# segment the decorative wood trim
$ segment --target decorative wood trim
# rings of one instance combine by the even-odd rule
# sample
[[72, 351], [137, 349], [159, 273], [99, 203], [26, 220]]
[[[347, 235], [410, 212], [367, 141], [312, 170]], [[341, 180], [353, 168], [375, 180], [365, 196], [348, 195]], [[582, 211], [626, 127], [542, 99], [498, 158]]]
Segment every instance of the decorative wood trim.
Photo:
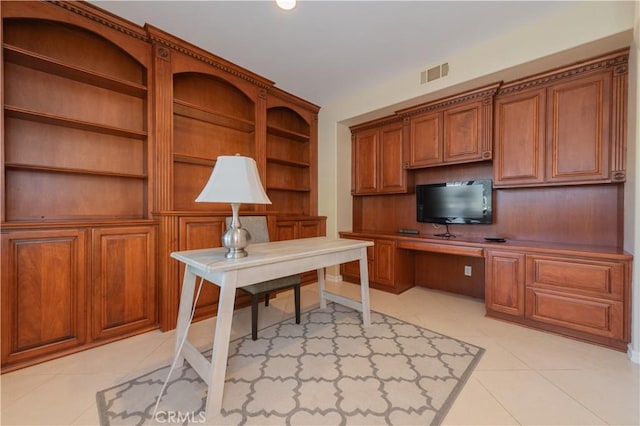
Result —
[[487, 160], [492, 159], [493, 137], [493, 130], [494, 126], [493, 119], [494, 104], [493, 100], [493, 96], [483, 99], [482, 113], [483, 127], [483, 131], [484, 133], [481, 138], [481, 153], [482, 159]]
[[538, 74], [503, 85], [498, 92], [498, 96], [556, 82], [556, 81], [577, 76], [583, 74], [609, 68], [615, 68], [614, 73], [621, 68], [626, 69], [629, 53], [629, 49], [625, 48], [612, 53], [603, 57], [602, 56], [567, 66], [551, 70], [542, 74]]
[[485, 102], [492, 102], [492, 97], [496, 95], [498, 89], [502, 83], [500, 82], [486, 86], [454, 96], [449, 97], [433, 101], [428, 103], [397, 111], [396, 114], [405, 118], [436, 110], [447, 108], [470, 101], [481, 99]]
[[173, 109], [173, 86], [171, 64], [171, 56], [168, 50], [156, 44], [154, 50], [153, 99], [155, 104], [152, 110], [155, 112], [154, 123], [156, 150], [156, 157], [154, 162], [156, 175], [153, 209], [155, 211], [170, 210], [173, 206]]
[[161, 46], [155, 45], [155, 52], [156, 58], [171, 62], [171, 58], [170, 51], [164, 47]]
[[626, 179], [626, 170], [627, 124], [627, 104], [628, 82], [628, 70], [626, 64], [616, 68], [613, 76], [612, 99], [612, 120], [611, 127], [613, 131], [611, 135], [611, 143], [612, 147], [611, 158], [611, 180], [615, 182], [624, 182]]
[[107, 18], [112, 16], [118, 19], [122, 19], [103, 10], [95, 6], [88, 3], [73, 1], [46, 0], [46, 2], [88, 19], [129, 36], [145, 42], [149, 41], [148, 37], [139, 26], [133, 24], [130, 26], [125, 26]]
[[274, 84], [273, 82], [238, 66], [202, 49], [150, 25], [146, 24], [147, 33], [151, 42], [168, 48], [204, 63], [226, 73], [248, 82], [263, 89], [268, 89]]
[[180, 287], [179, 266], [178, 262], [170, 258], [170, 254], [179, 249], [178, 241], [179, 231], [179, 216], [160, 216], [160, 228], [158, 250], [159, 275], [158, 300], [158, 316], [160, 328], [164, 332], [175, 328], [177, 320], [180, 292]]
[[378, 119], [361, 124], [355, 125], [350, 127], [351, 132], [357, 132], [381, 127], [386, 125], [400, 122], [404, 122], [405, 119], [409, 119], [406, 117], [399, 117], [396, 115], [392, 115], [394, 116], [389, 116]]
[[[313, 112], [318, 112], [320, 108], [319, 106], [312, 103], [280, 89], [276, 87], [269, 87], [267, 94], [269, 98], [276, 98], [288, 104], [292, 104]], [[271, 105], [268, 106], [271, 107]]]

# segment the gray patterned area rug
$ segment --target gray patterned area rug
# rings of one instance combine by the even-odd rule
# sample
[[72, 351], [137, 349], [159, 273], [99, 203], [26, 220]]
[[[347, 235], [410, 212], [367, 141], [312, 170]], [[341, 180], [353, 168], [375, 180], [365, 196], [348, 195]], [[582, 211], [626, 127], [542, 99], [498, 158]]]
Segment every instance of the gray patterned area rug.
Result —
[[360, 312], [330, 302], [325, 310], [316, 309], [303, 314], [299, 326], [293, 318], [260, 330], [258, 340], [253, 342], [250, 335], [231, 341], [221, 416], [205, 421], [203, 413], [206, 396], [206, 385], [187, 364], [174, 370], [158, 410], [153, 414], [156, 398], [169, 371], [169, 365], [97, 393], [98, 410], [102, 425], [185, 424], [318, 425], [390, 425], [439, 425], [484, 352], [481, 348], [379, 313], [372, 312], [372, 326], [362, 327]]

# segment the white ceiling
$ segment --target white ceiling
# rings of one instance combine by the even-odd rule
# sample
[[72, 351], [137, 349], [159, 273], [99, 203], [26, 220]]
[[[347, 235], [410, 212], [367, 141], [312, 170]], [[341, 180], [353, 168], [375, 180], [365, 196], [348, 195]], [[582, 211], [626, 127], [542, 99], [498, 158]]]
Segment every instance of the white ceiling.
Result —
[[396, 75], [414, 70], [418, 80], [420, 71], [471, 45], [503, 34], [514, 28], [540, 19], [576, 3], [572, 1], [319, 1], [302, 0], [293, 11], [283, 11], [277, 8], [274, 1], [148, 1], [91, 1], [96, 5], [139, 25], [148, 23], [273, 81], [282, 89], [321, 106], [326, 105], [340, 97]]

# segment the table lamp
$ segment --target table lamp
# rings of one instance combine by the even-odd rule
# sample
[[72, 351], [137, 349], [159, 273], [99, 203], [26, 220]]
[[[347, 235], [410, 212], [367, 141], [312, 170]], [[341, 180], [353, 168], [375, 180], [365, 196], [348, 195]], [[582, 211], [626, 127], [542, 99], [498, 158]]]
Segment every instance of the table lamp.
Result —
[[240, 203], [267, 204], [272, 204], [264, 190], [258, 172], [256, 163], [254, 159], [238, 155], [232, 156], [219, 156], [209, 179], [202, 191], [195, 201], [200, 202], [222, 202], [231, 204], [232, 212], [232, 219], [229, 229], [222, 235], [222, 245], [229, 250], [224, 256], [228, 259], [234, 259], [246, 257], [247, 253], [244, 249], [250, 241], [250, 235], [248, 231], [242, 228], [239, 218]]

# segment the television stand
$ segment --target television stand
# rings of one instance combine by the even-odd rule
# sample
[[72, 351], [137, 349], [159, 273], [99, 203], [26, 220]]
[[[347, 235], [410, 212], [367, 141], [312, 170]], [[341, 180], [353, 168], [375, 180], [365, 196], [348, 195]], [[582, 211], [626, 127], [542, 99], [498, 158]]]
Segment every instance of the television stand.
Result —
[[450, 233], [449, 229], [448, 224], [445, 224], [446, 229], [447, 230], [443, 233], [434, 234], [434, 236], [442, 237], [447, 238], [454, 238], [456, 237], [454, 234]]

